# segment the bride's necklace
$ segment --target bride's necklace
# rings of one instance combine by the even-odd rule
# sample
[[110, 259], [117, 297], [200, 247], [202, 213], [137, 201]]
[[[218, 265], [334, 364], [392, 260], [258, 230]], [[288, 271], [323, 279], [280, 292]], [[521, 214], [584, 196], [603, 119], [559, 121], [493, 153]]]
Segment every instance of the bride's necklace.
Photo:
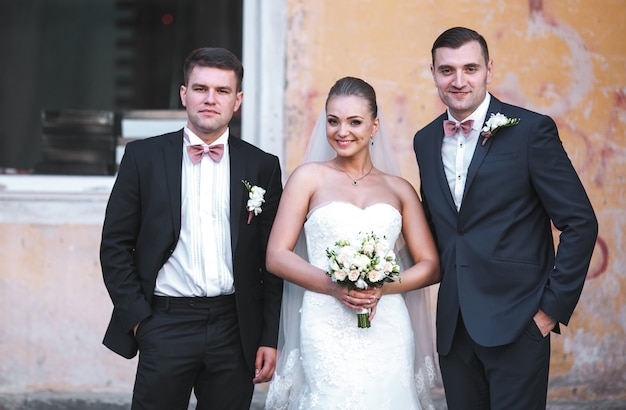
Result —
[[357, 186], [358, 181], [362, 180], [363, 179], [369, 175], [372, 172], [373, 168], [373, 163], [371, 166], [368, 172], [362, 176], [356, 179], [349, 175], [348, 172], [345, 171], [338, 167], [336, 163], [334, 163], [336, 169], [340, 170], [342, 172], [352, 181], [352, 185], [355, 186]]

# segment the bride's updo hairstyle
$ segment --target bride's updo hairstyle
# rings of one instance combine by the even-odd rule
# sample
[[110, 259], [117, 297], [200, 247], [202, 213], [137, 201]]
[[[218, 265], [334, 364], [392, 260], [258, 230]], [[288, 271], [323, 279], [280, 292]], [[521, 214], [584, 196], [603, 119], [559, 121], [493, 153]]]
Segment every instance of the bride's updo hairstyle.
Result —
[[373, 119], [377, 118], [378, 110], [376, 100], [376, 93], [372, 86], [363, 80], [355, 77], [345, 77], [338, 80], [331, 88], [328, 95], [325, 106], [327, 107], [329, 101], [332, 97], [339, 96], [357, 96], [365, 99], [368, 103]]

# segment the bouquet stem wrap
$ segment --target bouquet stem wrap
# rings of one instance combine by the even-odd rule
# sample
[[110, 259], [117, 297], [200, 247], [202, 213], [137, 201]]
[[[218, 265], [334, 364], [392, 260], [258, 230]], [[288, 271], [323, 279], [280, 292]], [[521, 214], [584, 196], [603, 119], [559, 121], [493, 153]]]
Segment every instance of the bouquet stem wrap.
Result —
[[370, 309], [366, 308], [362, 308], [364, 309], [357, 310], [357, 319], [358, 327], [361, 328], [370, 328], [371, 324], [369, 318], [370, 313]]

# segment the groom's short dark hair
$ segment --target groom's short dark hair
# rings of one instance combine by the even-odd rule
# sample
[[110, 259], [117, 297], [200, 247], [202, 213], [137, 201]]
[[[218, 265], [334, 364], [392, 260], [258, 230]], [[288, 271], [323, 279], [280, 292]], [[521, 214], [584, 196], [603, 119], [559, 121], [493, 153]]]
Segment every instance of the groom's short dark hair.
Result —
[[431, 50], [432, 62], [434, 64], [436, 49], [445, 47], [448, 48], [457, 49], [471, 41], [477, 41], [481, 47], [483, 56], [487, 65], [489, 61], [489, 53], [487, 43], [484, 37], [477, 32], [471, 29], [463, 27], [453, 27], [443, 32], [435, 41]]
[[183, 66], [184, 84], [187, 87], [190, 74], [194, 67], [198, 66], [203, 67], [212, 67], [225, 70], [229, 70], [234, 72], [237, 80], [237, 92], [241, 91], [244, 70], [241, 61], [231, 52], [223, 48], [215, 48], [205, 47], [193, 50], [186, 59]]

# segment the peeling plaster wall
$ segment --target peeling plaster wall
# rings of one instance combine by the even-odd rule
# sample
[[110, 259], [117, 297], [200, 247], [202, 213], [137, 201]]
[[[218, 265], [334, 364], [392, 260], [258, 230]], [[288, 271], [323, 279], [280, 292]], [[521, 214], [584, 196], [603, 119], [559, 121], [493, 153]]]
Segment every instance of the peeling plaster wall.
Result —
[[[43, 391], [62, 392], [90, 391], [95, 392], [120, 392], [131, 395], [137, 359], [126, 360], [112, 353], [101, 344], [112, 306], [102, 280], [99, 259], [99, 246], [102, 223], [108, 192], [84, 194], [68, 193], [63, 194], [16, 192], [9, 194], [0, 192], [0, 393], [23, 393]], [[10, 181], [23, 188], [31, 177], [16, 176], [0, 179], [0, 187]], [[47, 185], [58, 184], [58, 178], [52, 177]], [[113, 178], [105, 183], [107, 192]]]
[[443, 111], [429, 70], [431, 42], [445, 29], [459, 25], [474, 28], [486, 37], [494, 63], [494, 78], [489, 89], [499, 99], [553, 116], [558, 125], [561, 138], [588, 192], [599, 219], [600, 233], [583, 294], [569, 326], [553, 338], [550, 393], [551, 399], [626, 397], [626, 295], [625, 248], [622, 237], [626, 227], [625, 201], [626, 197], [626, 47], [622, 39], [626, 36], [622, 0], [584, 1], [580, 0], [474, 1], [397, 0], [393, 2], [354, 0], [330, 1], [288, 0], [287, 69], [285, 118], [286, 174], [300, 163], [311, 129], [324, 103], [328, 90], [338, 78], [348, 75], [363, 77], [376, 88], [382, 113], [394, 139], [395, 153], [401, 165], [403, 176], [419, 188], [418, 172], [412, 149], [412, 135]]

